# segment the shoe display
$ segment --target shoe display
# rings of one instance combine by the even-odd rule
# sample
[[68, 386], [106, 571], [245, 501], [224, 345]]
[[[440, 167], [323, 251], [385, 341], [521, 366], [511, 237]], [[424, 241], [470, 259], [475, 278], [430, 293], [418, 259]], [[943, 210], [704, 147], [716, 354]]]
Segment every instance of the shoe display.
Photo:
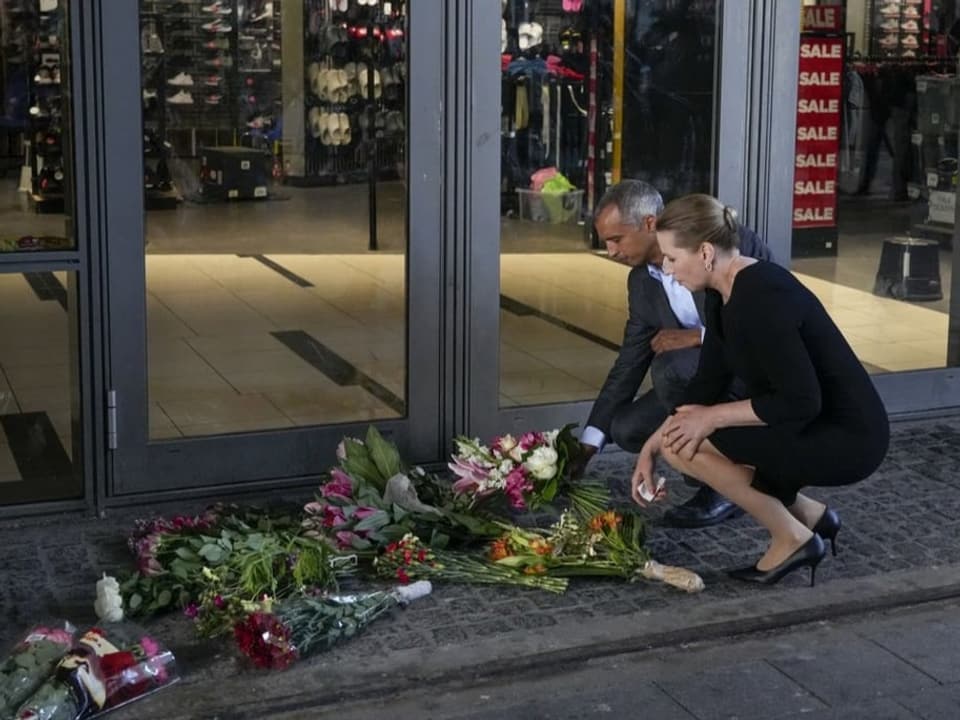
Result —
[[899, 43], [898, 36], [896, 35], [886, 35], [880, 39], [879, 43], [881, 47], [888, 48], [896, 48]]
[[222, 16], [229, 15], [233, 12], [232, 7], [218, 0], [210, 4], [201, 7], [202, 12]]
[[880, 24], [879, 27], [882, 30], [889, 32], [896, 31], [898, 28], [898, 20], [895, 18], [889, 18]]
[[706, 485], [702, 485], [692, 498], [686, 502], [667, 511], [664, 515], [664, 521], [673, 527], [690, 528], [708, 527], [739, 516], [743, 513], [742, 509]]
[[204, 102], [209, 105], [219, 105], [222, 99], [222, 95], [218, 94], [212, 94], [205, 97]]
[[908, 35], [900, 42], [904, 48], [909, 48], [914, 49], [919, 47], [919, 41], [915, 35]]
[[221, 85], [222, 79], [220, 76], [208, 76], [204, 81], [204, 85], [211, 87], [218, 87]]
[[899, 5], [891, 3], [886, 5], [880, 9], [880, 14], [885, 17], [899, 17], [901, 13], [901, 9]]
[[903, 17], [906, 18], [917, 19], [921, 18], [921, 14], [919, 10], [914, 6], [907, 6], [903, 11]]
[[182, 90], [167, 98], [167, 102], [171, 104], [179, 105], [194, 104], [193, 95], [189, 92]]
[[191, 75], [184, 72], [180, 72], [175, 76], [167, 81], [167, 84], [176, 87], [188, 87], [193, 86], [194, 83]]
[[815, 574], [816, 568], [826, 555], [826, 549], [822, 539], [818, 534], [814, 533], [811, 538], [779, 565], [766, 571], [759, 570], [755, 565], [727, 572], [730, 578], [767, 585], [775, 584], [792, 572], [803, 567], [810, 567], [810, 586], [815, 586]]
[[200, 26], [208, 32], [219, 33], [228, 33], [232, 31], [232, 26], [221, 22], [219, 18]]
[[910, 33], [918, 33], [920, 30], [918, 24], [916, 20], [909, 20], [902, 23], [900, 26], [903, 31]]

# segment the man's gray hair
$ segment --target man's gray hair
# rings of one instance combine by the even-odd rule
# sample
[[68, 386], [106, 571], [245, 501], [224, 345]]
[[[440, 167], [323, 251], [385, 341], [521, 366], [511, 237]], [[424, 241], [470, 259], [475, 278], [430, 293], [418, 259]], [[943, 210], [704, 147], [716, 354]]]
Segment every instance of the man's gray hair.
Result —
[[652, 185], [644, 181], [636, 180], [624, 180], [609, 188], [601, 198], [596, 207], [594, 214], [595, 219], [609, 206], [614, 205], [618, 210], [622, 224], [640, 226], [646, 216], [658, 216], [663, 212], [664, 204], [662, 197], [657, 189]]

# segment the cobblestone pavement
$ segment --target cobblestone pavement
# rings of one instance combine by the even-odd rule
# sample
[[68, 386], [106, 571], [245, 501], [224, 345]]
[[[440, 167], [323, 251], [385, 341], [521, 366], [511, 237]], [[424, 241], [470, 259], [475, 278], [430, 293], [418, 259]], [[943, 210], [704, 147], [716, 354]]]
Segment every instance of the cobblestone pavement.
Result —
[[[667, 528], [658, 523], [663, 508], [652, 510], [647, 545], [659, 562], [689, 567], [702, 575], [708, 588], [701, 594], [689, 596], [657, 584], [575, 580], [564, 595], [497, 587], [438, 586], [433, 595], [378, 621], [368, 632], [319, 659], [301, 663], [305, 667], [371, 668], [370, 659], [405, 653], [404, 657], [427, 659], [440, 650], [477, 643], [499, 643], [504, 654], [523, 655], [525, 638], [562, 638], [570, 629], [623, 619], [624, 634], [631, 632], [645, 613], [671, 613], [674, 618], [701, 617], [719, 602], [736, 602], [759, 613], [777, 612], [782, 598], [803, 597], [814, 604], [822, 589], [840, 581], [856, 582], [900, 572], [960, 563], [960, 417], [893, 424], [890, 454], [873, 478], [846, 488], [811, 489], [811, 495], [829, 503], [843, 518], [838, 557], [828, 557], [817, 572], [817, 588], [808, 590], [802, 573], [789, 577], [774, 591], [727, 580], [723, 570], [749, 563], [762, 553], [765, 532], [746, 516], [713, 528], [692, 531]], [[78, 624], [91, 621], [94, 583], [102, 572], [119, 573], [130, 567], [124, 538], [133, 518], [144, 513], [143, 509], [116, 511], [104, 520], [67, 518], [0, 523], [5, 583], [0, 584], [0, 599], [5, 621], [0, 629], [0, 643], [5, 647], [30, 624], [49, 617], [68, 617]], [[187, 672], [187, 682], [212, 682], [241, 672], [226, 642], [196, 642], [184, 618], [170, 616], [151, 621], [149, 626], [172, 646]], [[592, 475], [608, 479], [618, 501], [626, 503], [634, 456], [616, 452], [602, 454], [592, 465]], [[674, 477], [670, 484], [674, 502], [680, 502], [692, 492]], [[199, 510], [196, 502], [188, 506], [155, 506], [156, 513]], [[130, 717], [145, 717], [146, 702]]]

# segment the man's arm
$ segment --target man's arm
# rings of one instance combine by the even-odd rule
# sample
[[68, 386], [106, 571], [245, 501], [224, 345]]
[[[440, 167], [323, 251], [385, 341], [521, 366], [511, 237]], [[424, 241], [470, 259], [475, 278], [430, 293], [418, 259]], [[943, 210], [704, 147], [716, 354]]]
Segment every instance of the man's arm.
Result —
[[653, 314], [647, 304], [642, 284], [646, 268], [642, 266], [633, 269], [628, 278], [628, 293], [629, 317], [625, 327], [623, 341], [617, 357], [603, 385], [586, 424], [596, 429], [608, 437], [613, 415], [620, 406], [633, 400], [648, 370], [654, 354], [651, 342], [660, 329], [652, 322]]

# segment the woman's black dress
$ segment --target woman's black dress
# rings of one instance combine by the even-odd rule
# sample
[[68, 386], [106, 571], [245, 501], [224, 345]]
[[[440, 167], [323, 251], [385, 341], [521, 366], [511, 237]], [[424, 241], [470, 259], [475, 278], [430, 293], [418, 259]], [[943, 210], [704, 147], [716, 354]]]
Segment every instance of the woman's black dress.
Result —
[[737, 463], [756, 467], [754, 486], [790, 506], [801, 487], [845, 485], [867, 478], [880, 464], [886, 453], [890, 435], [886, 411], [866, 371], [817, 298], [788, 271], [773, 263], [760, 261], [741, 270], [735, 277], [730, 297], [725, 306], [718, 292], [707, 289], [705, 305], [706, 332], [698, 370], [685, 395], [686, 404], [714, 404], [722, 401], [733, 376], [744, 381], [753, 409], [766, 426], [721, 428], [708, 438], [726, 456]]

